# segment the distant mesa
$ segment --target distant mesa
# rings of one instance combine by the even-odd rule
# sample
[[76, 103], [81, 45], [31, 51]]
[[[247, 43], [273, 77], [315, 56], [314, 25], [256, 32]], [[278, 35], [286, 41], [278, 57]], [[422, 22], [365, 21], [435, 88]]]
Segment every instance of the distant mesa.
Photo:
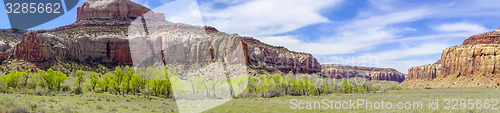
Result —
[[165, 14], [161, 13], [155, 13], [148, 8], [137, 3], [133, 2], [129, 0], [86, 0], [88, 1], [84, 2], [82, 6], [77, 8], [77, 20], [100, 19], [132, 19], [140, 17], [147, 19], [158, 20], [165, 20]]
[[346, 65], [330, 64], [322, 64], [322, 68], [321, 75], [322, 73], [325, 77], [338, 79], [347, 78], [357, 77], [366, 78], [370, 80], [395, 81], [400, 82], [402, 82], [406, 79], [406, 75], [394, 69], [386, 68], [365, 67], [361, 66], [350, 66]]

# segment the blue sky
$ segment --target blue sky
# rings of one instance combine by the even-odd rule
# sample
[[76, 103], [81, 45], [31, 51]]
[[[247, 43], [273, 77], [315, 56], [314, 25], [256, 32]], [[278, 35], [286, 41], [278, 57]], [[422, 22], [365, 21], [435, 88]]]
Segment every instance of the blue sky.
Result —
[[[164, 12], [168, 21], [188, 23], [198, 25], [212, 25], [221, 31], [229, 33], [237, 33], [244, 36], [252, 36], [268, 44], [283, 46], [295, 51], [311, 53], [322, 63], [327, 63], [381, 67], [394, 68], [404, 73], [411, 67], [433, 63], [439, 59], [443, 49], [456, 45], [460, 45], [467, 38], [472, 35], [495, 30], [500, 26], [500, 16], [498, 12], [500, 8], [500, 0], [476, 0], [472, 1], [460, 0], [445, 0], [439, 1], [431, 0], [307, 0], [132, 0], [152, 8], [156, 12]], [[76, 18], [76, 8], [56, 20], [32, 29], [49, 29], [72, 23]], [[0, 28], [6, 28], [10, 27], [5, 13], [0, 13]], [[6, 10], [3, 6], [0, 10]], [[84, 2], [80, 1], [79, 6]]]

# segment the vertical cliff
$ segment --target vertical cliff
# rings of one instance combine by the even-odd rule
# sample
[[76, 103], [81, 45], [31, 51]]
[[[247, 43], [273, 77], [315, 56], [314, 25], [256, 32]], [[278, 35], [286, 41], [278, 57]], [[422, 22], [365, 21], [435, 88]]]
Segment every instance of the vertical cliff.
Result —
[[[408, 68], [408, 81], [404, 81], [404, 85], [417, 88], [420, 87], [475, 87], [496, 86], [498, 82], [496, 76], [500, 75], [500, 45], [498, 42], [500, 39], [500, 30], [493, 31], [472, 36], [468, 39], [464, 41], [462, 45], [446, 48], [441, 55], [441, 60], [433, 64]], [[414, 80], [423, 80], [430, 83], [424, 83], [425, 85], [416, 86], [411, 84], [417, 84]], [[460, 83], [456, 81], [461, 81]]]

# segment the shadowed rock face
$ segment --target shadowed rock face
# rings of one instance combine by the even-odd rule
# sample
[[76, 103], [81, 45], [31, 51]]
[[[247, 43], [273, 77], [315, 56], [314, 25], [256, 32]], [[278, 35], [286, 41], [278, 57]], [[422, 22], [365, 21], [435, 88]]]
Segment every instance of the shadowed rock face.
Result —
[[[468, 39], [463, 42], [464, 45], [457, 46], [446, 48], [443, 52], [441, 56], [441, 60], [433, 64], [426, 65], [422, 66], [413, 67], [408, 69], [408, 76], [409, 74], [408, 82], [412, 82], [412, 80], [427, 80], [429, 81], [434, 80], [434, 82], [443, 82], [443, 84], [448, 84], [447, 81], [435, 81], [436, 78], [442, 79], [451, 76], [457, 78], [461, 76], [466, 77], [489, 77], [494, 76], [500, 74], [500, 45], [498, 42], [500, 39], [499, 30], [472, 36]], [[478, 83], [478, 85], [485, 84], [497, 84], [495, 83], [490, 83], [490, 80], [485, 80]], [[461, 83], [453, 83], [453, 85], [459, 84]], [[475, 80], [471, 78], [467, 80]], [[427, 87], [433, 87], [432, 85]]]
[[405, 74], [399, 72], [394, 69], [386, 68], [375, 68], [371, 67], [353, 66], [340, 65], [332, 64], [323, 64], [321, 73], [325, 76], [329, 78], [334, 78], [339, 79], [344, 78], [361, 77], [366, 78], [372, 80], [379, 80], [394, 81], [401, 82], [406, 79]]

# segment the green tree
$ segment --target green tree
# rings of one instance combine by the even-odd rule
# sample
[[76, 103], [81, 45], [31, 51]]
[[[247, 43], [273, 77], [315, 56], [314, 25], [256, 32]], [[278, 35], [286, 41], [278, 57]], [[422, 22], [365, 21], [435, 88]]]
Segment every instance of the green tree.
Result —
[[94, 72], [89, 74], [86, 76], [90, 78], [90, 82], [88, 83], [92, 91], [95, 91], [95, 89], [97, 85], [97, 84], [99, 81], [98, 74]]
[[28, 80], [31, 76], [32, 75], [28, 73], [32, 70], [30, 69], [27, 70], [23, 72], [20, 72], [21, 76], [22, 76], [22, 80], [24, 81], [23, 85], [26, 86], [27, 86]]
[[76, 71], [77, 80], [76, 78], [75, 83], [75, 84], [77, 87], [81, 87], [81, 84], [85, 81], [84, 76], [84, 72], [80, 70]]
[[98, 85], [99, 83], [99, 87], [104, 91], [107, 92], [109, 88], [112, 81], [109, 77], [111, 75], [107, 74], [100, 80], [99, 79]]
[[81, 86], [85, 80], [84, 76], [84, 72], [80, 70], [76, 71], [77, 80], [76, 78], [75, 83], [75, 84], [77, 87], [75, 91], [75, 93], [79, 94], [82, 93], [82, 88]]
[[110, 78], [111, 78], [110, 86], [114, 88], [116, 92], [120, 93], [121, 89], [120, 87], [124, 78], [125, 78], [125, 74], [121, 68], [117, 67], [116, 66], [115, 70]]
[[63, 73], [59, 71], [53, 71], [50, 73], [54, 74], [54, 81], [57, 88], [55, 89], [59, 89], [61, 88], [61, 84], [64, 83], [65, 80], [68, 79], [66, 74]]
[[6, 75], [2, 77], [6, 82], [6, 87], [8, 87], [11, 88], [9, 87], [15, 88], [17, 87], [19, 80], [22, 75], [22, 73], [14, 71], [12, 71]]
[[46, 84], [46, 87], [49, 89], [60, 89], [60, 87], [61, 83], [65, 83], [63, 82], [67, 79], [67, 75], [59, 71], [55, 71], [51, 68], [49, 68], [48, 71], [39, 70], [39, 73], [41, 73], [42, 77]]

